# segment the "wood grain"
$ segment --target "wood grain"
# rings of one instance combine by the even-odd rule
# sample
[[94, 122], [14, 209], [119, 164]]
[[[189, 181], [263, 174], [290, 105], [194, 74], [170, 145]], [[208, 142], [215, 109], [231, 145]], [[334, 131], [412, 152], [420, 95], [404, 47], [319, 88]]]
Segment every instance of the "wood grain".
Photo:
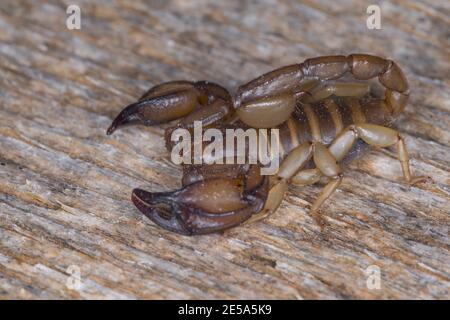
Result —
[[[63, 298], [89, 299], [122, 298], [174, 299], [251, 298], [264, 299], [379, 298], [450, 299], [450, 275], [449, 232], [450, 218], [450, 45], [450, 9], [448, 1], [382, 1], [382, 30], [366, 29], [367, 5], [364, 1], [204, 1], [77, 1], [31, 1], [3, 0], [0, 4], [0, 298], [56, 299]], [[372, 150], [365, 157], [346, 168], [344, 181], [338, 191], [324, 206], [322, 213], [329, 226], [322, 233], [307, 211], [321, 186], [291, 187], [282, 207], [264, 222], [236, 228], [220, 234], [188, 238], [163, 231], [141, 215], [130, 202], [131, 188], [140, 187], [153, 191], [170, 190], [180, 186], [180, 168], [172, 164], [164, 147], [161, 128], [128, 127], [107, 138], [105, 131], [115, 115], [152, 85], [174, 79], [211, 80], [231, 88], [272, 69], [324, 54], [363, 52], [394, 58], [404, 69], [411, 85], [411, 101], [397, 125], [404, 134], [412, 157], [412, 170], [417, 175], [429, 175], [432, 181], [410, 188], [402, 182], [400, 167], [393, 150]], [[66, 9], [69, 4], [79, 4], [82, 14], [82, 30], [67, 30]], [[369, 289], [366, 284], [368, 266], [379, 266], [381, 273], [381, 289]], [[74, 265], [81, 270], [81, 286], [72, 290], [68, 283]]]

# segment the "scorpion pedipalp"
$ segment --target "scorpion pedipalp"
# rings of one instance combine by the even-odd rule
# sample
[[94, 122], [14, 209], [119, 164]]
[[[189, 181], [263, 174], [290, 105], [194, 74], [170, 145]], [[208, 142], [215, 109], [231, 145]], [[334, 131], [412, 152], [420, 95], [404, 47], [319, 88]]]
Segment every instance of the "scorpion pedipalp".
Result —
[[171, 121], [177, 119], [190, 113], [193, 111], [197, 103], [197, 95], [191, 90], [184, 90], [176, 92], [168, 93], [164, 95], [141, 100], [126, 107], [116, 118], [108, 129], [107, 133], [112, 134], [118, 127], [129, 124], [138, 124], [153, 125]]
[[265, 177], [261, 179], [259, 185], [247, 189], [245, 179], [239, 178], [232, 179], [220, 177], [201, 180], [187, 185], [180, 189], [172, 192], [159, 192], [153, 193], [140, 189], [134, 189], [132, 193], [132, 201], [140, 211], [158, 225], [174, 232], [186, 235], [210, 233], [232, 227], [243, 222], [262, 209], [266, 200], [268, 189], [268, 183]]
[[141, 124], [149, 126], [166, 123], [176, 120], [180, 120], [181, 125], [185, 117], [190, 117], [184, 121], [190, 123], [196, 120], [203, 121], [207, 120], [211, 123], [217, 122], [228, 116], [231, 111], [231, 97], [226, 89], [214, 83], [203, 81], [196, 82], [180, 81], [174, 81], [158, 85], [149, 90], [136, 102], [131, 104], [124, 108], [114, 120], [107, 131], [108, 135], [112, 134], [116, 129], [125, 125], [137, 124]]

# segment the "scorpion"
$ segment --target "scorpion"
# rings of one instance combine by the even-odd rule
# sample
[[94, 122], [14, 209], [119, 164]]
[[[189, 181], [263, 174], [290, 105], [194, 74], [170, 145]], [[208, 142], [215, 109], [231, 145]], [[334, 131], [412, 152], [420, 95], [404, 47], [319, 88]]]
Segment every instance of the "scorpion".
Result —
[[278, 128], [280, 140], [279, 154], [281, 162], [277, 173], [271, 176], [261, 174], [261, 164], [183, 164], [182, 188], [172, 192], [150, 192], [137, 188], [132, 191], [131, 200], [143, 214], [164, 229], [184, 235], [197, 235], [221, 231], [245, 223], [260, 221], [276, 211], [282, 201], [290, 183], [297, 185], [310, 185], [322, 181], [325, 185], [311, 207], [309, 212], [322, 229], [324, 222], [318, 211], [321, 206], [341, 184], [343, 176], [343, 165], [363, 154], [370, 146], [381, 148], [395, 146], [404, 177], [407, 183], [412, 184], [422, 181], [427, 177], [413, 177], [410, 170], [409, 158], [404, 139], [392, 126], [395, 120], [405, 107], [409, 96], [408, 82], [398, 64], [391, 60], [368, 54], [323, 56], [307, 59], [303, 63], [286, 66], [267, 73], [237, 88], [234, 95], [218, 84], [206, 81], [173, 81], [156, 85], [145, 93], [138, 101], [127, 106], [118, 114], [107, 131], [108, 136], [123, 125], [140, 124], [149, 126], [167, 124], [165, 135], [166, 146], [169, 151], [175, 146], [170, 136], [177, 127], [192, 130], [194, 121], [201, 121], [204, 127], [231, 128]]

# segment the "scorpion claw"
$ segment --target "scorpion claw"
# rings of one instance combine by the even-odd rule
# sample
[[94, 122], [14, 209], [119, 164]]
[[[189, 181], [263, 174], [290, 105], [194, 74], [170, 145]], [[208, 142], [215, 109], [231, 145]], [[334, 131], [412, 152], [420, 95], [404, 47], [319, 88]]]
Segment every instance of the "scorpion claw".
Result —
[[121, 111], [107, 130], [108, 135], [112, 134], [118, 127], [131, 124], [143, 124], [148, 126], [158, 124], [166, 123], [179, 118], [183, 117], [192, 112], [198, 103], [197, 92], [191, 88], [179, 91], [166, 93], [163, 95], [154, 96], [143, 99], [129, 105]]
[[117, 128], [125, 125], [134, 123], [138, 123], [140, 119], [138, 111], [139, 107], [139, 103], [133, 103], [121, 111], [114, 120], [107, 130], [107, 135], [111, 135]]
[[153, 193], [138, 189], [134, 189], [132, 193], [132, 201], [141, 212], [159, 226], [170, 231], [185, 235], [205, 234], [233, 227], [248, 219], [251, 215], [260, 211], [264, 204], [267, 193], [267, 184], [264, 179], [260, 186], [247, 193], [241, 179], [214, 178], [196, 182], [172, 192], [161, 192]]
[[141, 212], [159, 226], [167, 230], [181, 234], [190, 235], [189, 231], [184, 228], [182, 222], [178, 219], [177, 215], [172, 214], [170, 202], [168, 203], [162, 202], [165, 200], [169, 200], [167, 193], [151, 193], [141, 189], [134, 189], [132, 192], [132, 201]]

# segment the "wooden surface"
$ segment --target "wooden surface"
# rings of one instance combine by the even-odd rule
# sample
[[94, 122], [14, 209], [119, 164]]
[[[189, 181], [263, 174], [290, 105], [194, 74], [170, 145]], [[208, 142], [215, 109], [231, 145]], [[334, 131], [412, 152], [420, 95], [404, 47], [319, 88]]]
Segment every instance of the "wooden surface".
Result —
[[[449, 1], [382, 1], [382, 30], [367, 30], [366, 25], [366, 8], [372, 1], [220, 1], [94, 1], [31, 1], [1, 0], [0, 9], [0, 298], [288, 298], [450, 298], [449, 216], [450, 212], [450, 116]], [[412, 87], [411, 101], [397, 126], [405, 135], [412, 158], [412, 171], [418, 175], [429, 175], [432, 181], [410, 188], [402, 182], [400, 167], [392, 150], [374, 150], [347, 168], [343, 184], [321, 211], [329, 226], [322, 232], [307, 212], [321, 186], [291, 187], [282, 207], [264, 222], [233, 229], [221, 234], [188, 238], [164, 231], [141, 215], [130, 201], [131, 188], [138, 187], [153, 191], [170, 190], [179, 187], [181, 169], [172, 164], [165, 149], [160, 128], [128, 127], [109, 137], [104, 132], [115, 115], [152, 85], [174, 79], [212, 80], [231, 88], [269, 70], [321, 54], [371, 53], [395, 59], [404, 69]], [[66, 30], [66, 6], [75, 3], [81, 6], [82, 30]], [[366, 268], [377, 265], [381, 273], [381, 289], [368, 289]], [[81, 286], [70, 286], [76, 275], [71, 273], [79, 267]]]

